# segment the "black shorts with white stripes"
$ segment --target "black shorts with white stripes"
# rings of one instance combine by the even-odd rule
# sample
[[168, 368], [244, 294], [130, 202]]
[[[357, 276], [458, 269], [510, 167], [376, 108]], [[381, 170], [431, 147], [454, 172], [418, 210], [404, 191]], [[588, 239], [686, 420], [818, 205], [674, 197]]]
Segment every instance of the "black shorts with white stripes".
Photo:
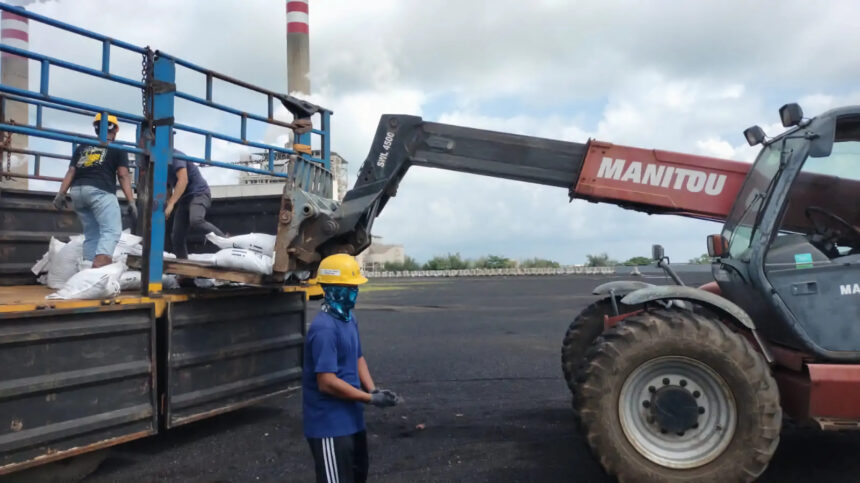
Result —
[[369, 463], [366, 430], [351, 435], [329, 438], [307, 438], [310, 446], [315, 463], [316, 479], [317, 483], [364, 483], [367, 479]]

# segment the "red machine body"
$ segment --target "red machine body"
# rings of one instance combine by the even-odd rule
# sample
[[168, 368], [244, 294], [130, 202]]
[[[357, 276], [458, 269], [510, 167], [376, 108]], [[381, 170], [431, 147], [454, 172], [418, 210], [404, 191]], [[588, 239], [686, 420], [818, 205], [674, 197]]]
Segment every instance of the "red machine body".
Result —
[[722, 159], [650, 149], [646, 149], [622, 146], [600, 141], [593, 140], [588, 143], [587, 151], [579, 178], [573, 190], [572, 197], [598, 202], [605, 202], [653, 213], [671, 213], [679, 215], [712, 220], [724, 220], [732, 206], [750, 168], [750, 164]]

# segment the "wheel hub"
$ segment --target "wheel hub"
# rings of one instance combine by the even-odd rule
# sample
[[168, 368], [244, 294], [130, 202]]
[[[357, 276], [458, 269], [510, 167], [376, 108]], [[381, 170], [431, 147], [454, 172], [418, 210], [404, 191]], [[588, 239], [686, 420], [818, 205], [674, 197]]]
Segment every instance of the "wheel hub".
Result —
[[696, 400], [691, 392], [681, 386], [665, 386], [655, 392], [650, 401], [650, 412], [655, 422], [663, 432], [682, 433], [692, 428], [697, 424], [699, 413], [699, 407]]
[[682, 356], [661, 356], [643, 363], [629, 374], [621, 388], [618, 405], [620, 423], [629, 443], [644, 457], [661, 466], [679, 469], [696, 468], [714, 460], [727, 448], [733, 437], [737, 421], [737, 410], [732, 393], [721, 376], [702, 362]]

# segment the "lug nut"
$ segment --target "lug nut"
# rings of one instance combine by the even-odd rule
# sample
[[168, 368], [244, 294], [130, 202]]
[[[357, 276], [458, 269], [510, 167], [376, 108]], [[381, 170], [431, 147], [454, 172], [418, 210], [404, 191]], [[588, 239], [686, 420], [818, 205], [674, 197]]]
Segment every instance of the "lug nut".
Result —
[[687, 386], [687, 381], [683, 379], [680, 382], [680, 386], [684, 387]]
[[685, 434], [685, 432], [684, 431], [680, 431], [676, 433], [679, 436], [684, 436]]
[[646, 400], [642, 402], [642, 406], [645, 408], [649, 408], [651, 404], [650, 405], [650, 401]]
[[668, 385], [670, 384], [670, 380], [668, 378], [664, 378], [662, 381], [663, 385]]
[[648, 390], [649, 390], [650, 393], [654, 393], [656, 392], [656, 388], [653, 386], [649, 386]]
[[698, 413], [700, 414], [704, 414], [705, 412], [705, 408], [700, 406], [698, 409]]
[[661, 435], [662, 434], [666, 434], [667, 432], [668, 431], [664, 428], [660, 428]]
[[702, 394], [698, 391], [694, 391], [693, 393], [693, 397], [695, 398], [699, 398], [701, 395]]
[[698, 429], [699, 425], [698, 423], [694, 423], [692, 426], [693, 429]]

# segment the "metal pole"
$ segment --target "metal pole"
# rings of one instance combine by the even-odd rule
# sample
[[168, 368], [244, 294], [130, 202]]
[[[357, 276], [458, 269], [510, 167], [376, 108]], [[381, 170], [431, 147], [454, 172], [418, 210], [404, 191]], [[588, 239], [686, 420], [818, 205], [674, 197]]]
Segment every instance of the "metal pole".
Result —
[[156, 87], [153, 91], [153, 123], [155, 127], [154, 141], [150, 141], [151, 194], [152, 202], [148, 251], [145, 255], [148, 261], [147, 295], [156, 295], [162, 293], [163, 257], [166, 224], [164, 213], [167, 198], [167, 168], [172, 159], [173, 145], [173, 127], [175, 84], [175, 65], [173, 61], [156, 55], [153, 72], [154, 83]]

